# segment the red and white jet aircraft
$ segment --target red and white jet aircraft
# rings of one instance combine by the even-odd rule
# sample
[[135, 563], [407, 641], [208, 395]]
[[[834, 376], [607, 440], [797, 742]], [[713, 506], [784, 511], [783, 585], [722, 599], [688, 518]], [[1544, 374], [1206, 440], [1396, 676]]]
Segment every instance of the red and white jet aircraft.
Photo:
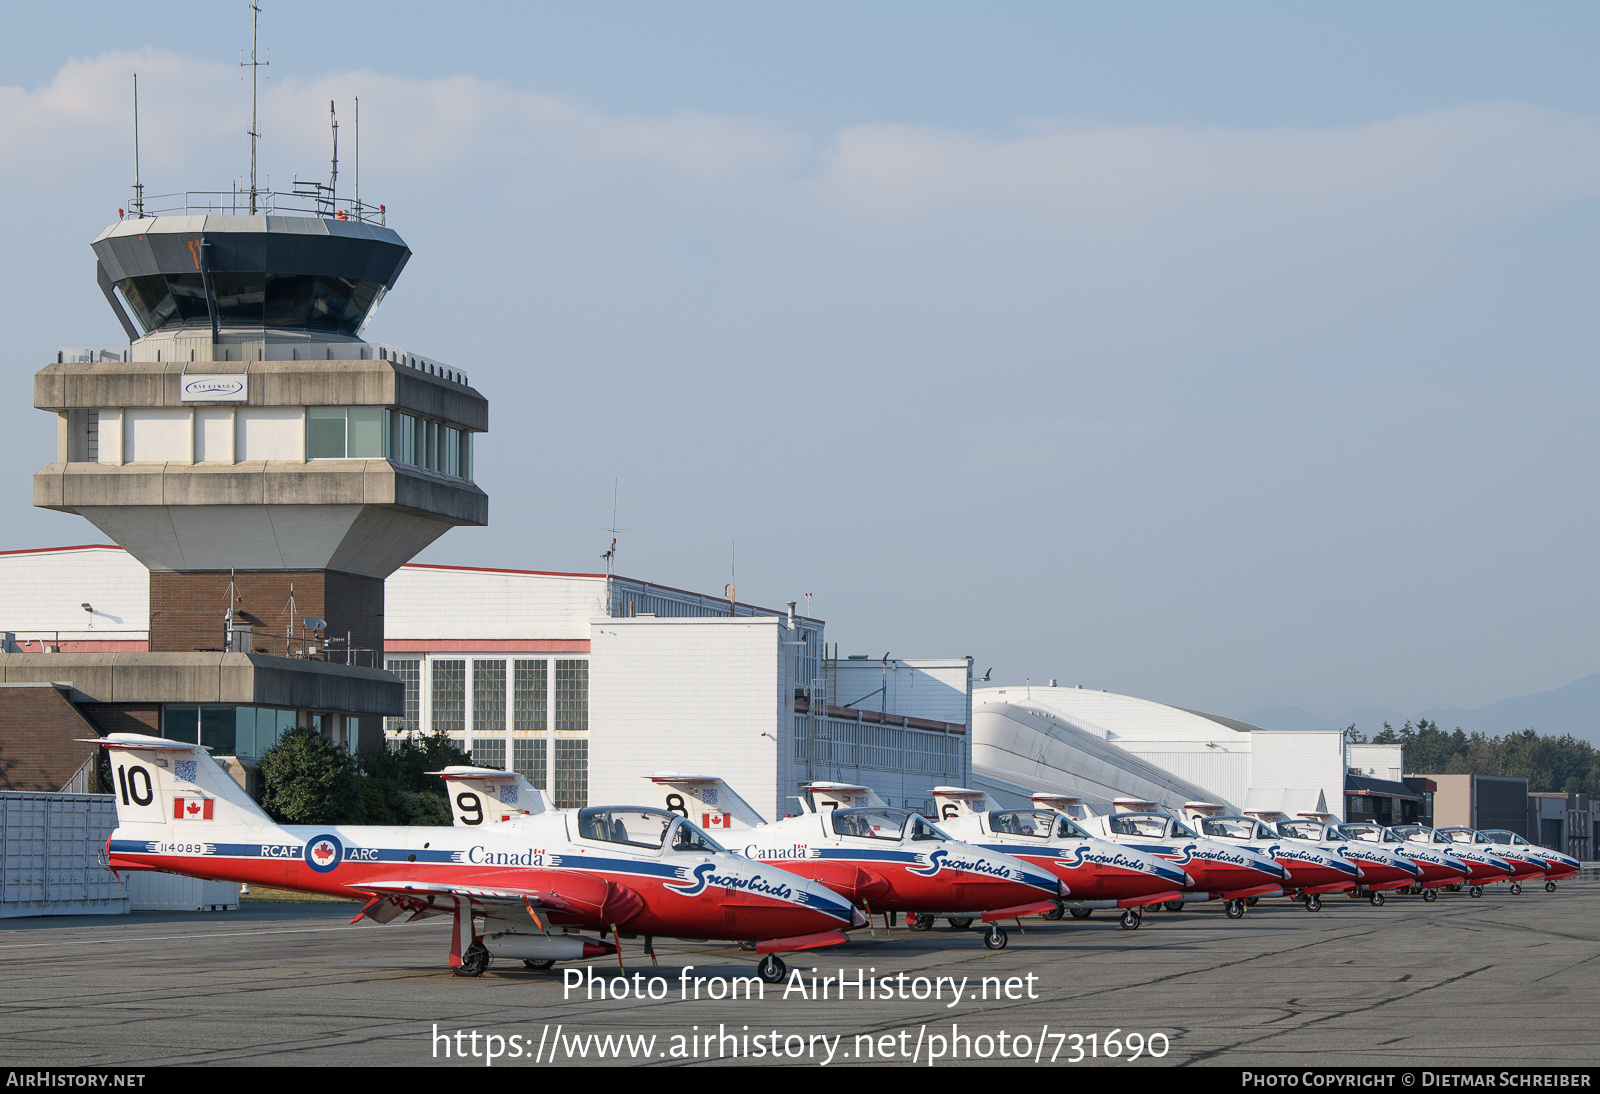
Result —
[[1321, 895], [1355, 889], [1361, 875], [1359, 867], [1329, 849], [1286, 839], [1254, 816], [1226, 814], [1223, 806], [1207, 802], [1187, 802], [1183, 812], [1198, 831], [1207, 838], [1247, 848], [1272, 858], [1285, 868], [1292, 879], [1293, 896], [1313, 913], [1322, 908]]
[[1448, 886], [1460, 886], [1470, 875], [1470, 867], [1445, 845], [1410, 841], [1394, 829], [1373, 823], [1340, 824], [1339, 832], [1350, 839], [1378, 845], [1399, 857], [1410, 859], [1421, 871], [1410, 891], [1420, 890], [1425, 902], [1436, 902], [1439, 889]]
[[[1555, 892], [1557, 880], [1579, 876], [1581, 868], [1579, 860], [1553, 849], [1532, 844], [1523, 837], [1508, 830], [1482, 830], [1481, 834], [1497, 847], [1506, 848], [1515, 853], [1524, 854], [1540, 860], [1543, 865], [1545, 877], [1545, 888], [1547, 892]], [[1512, 891], [1518, 891], [1515, 885]]]
[[659, 786], [665, 808], [681, 816], [701, 818], [709, 828], [751, 830], [733, 848], [751, 859], [793, 871], [830, 888], [872, 912], [905, 912], [911, 930], [929, 930], [938, 916], [961, 928], [977, 917], [990, 924], [983, 941], [989, 949], [1002, 949], [1009, 939], [999, 920], [1053, 911], [1064, 891], [1057, 876], [1018, 858], [956, 840], [916, 813], [888, 807], [869, 787], [819, 781], [805, 785], [801, 801], [808, 811], [770, 824], [719, 778], [666, 774], [646, 777]]
[[778, 983], [786, 971], [777, 953], [844, 942], [846, 929], [866, 925], [861, 913], [824, 886], [728, 852], [683, 817], [649, 808], [600, 807], [523, 816], [522, 823], [486, 829], [275, 824], [200, 746], [135, 734], [115, 734], [93, 741], [112, 753], [119, 825], [108, 841], [109, 864], [113, 870], [160, 870], [204, 879], [243, 882], [368, 900], [359, 915], [386, 924], [409, 912], [411, 920], [446, 914], [454, 917], [450, 963], [458, 975], [480, 975], [494, 957], [520, 958], [534, 967], [614, 952], [622, 933], [652, 936], [755, 942], [761, 979]]
[[1307, 812], [1299, 814], [1297, 819], [1285, 819], [1276, 824], [1276, 830], [1284, 839], [1320, 846], [1357, 865], [1361, 872], [1361, 883], [1351, 893], [1352, 897], [1366, 895], [1373, 906], [1382, 906], [1385, 902], [1385, 892], [1410, 886], [1418, 880], [1423, 871], [1409, 858], [1400, 856], [1377, 845], [1352, 839], [1340, 832], [1336, 815], [1324, 812]]
[[[957, 839], [1011, 855], [1056, 874], [1065, 885], [1065, 907], [1076, 918], [1086, 918], [1095, 909], [1123, 909], [1122, 927], [1135, 930], [1142, 922], [1142, 907], [1183, 899], [1183, 890], [1194, 885], [1192, 876], [1160, 857], [1093, 837], [1069, 817], [1052, 808], [998, 810], [984, 792], [941, 785], [933, 789], [942, 829]], [[1046, 914], [1047, 918], [1060, 918], [1060, 909]]]
[[1454, 848], [1470, 847], [1476, 850], [1484, 850], [1503, 861], [1510, 869], [1510, 893], [1521, 894], [1523, 882], [1546, 879], [1545, 861], [1527, 841], [1506, 830], [1496, 830], [1501, 838], [1495, 840], [1489, 833], [1464, 827], [1456, 826], [1435, 829], [1435, 833], [1451, 842]]
[[1272, 857], [1247, 848], [1201, 837], [1178, 818], [1156, 811], [1156, 803], [1137, 799], [1115, 799], [1112, 814], [1094, 815], [1079, 822], [1091, 835], [1161, 857], [1185, 870], [1195, 881], [1185, 892], [1202, 900], [1224, 900], [1227, 917], [1236, 920], [1244, 915], [1247, 898], [1277, 894], [1290, 884], [1290, 873]]
[[1419, 824], [1394, 827], [1393, 832], [1409, 846], [1424, 846], [1444, 850], [1460, 860], [1469, 872], [1464, 880], [1472, 897], [1482, 897], [1484, 886], [1510, 880], [1514, 873], [1514, 866], [1486, 842], [1474, 845], [1471, 829], [1461, 830], [1469, 834], [1467, 839], [1453, 839], [1440, 831]]

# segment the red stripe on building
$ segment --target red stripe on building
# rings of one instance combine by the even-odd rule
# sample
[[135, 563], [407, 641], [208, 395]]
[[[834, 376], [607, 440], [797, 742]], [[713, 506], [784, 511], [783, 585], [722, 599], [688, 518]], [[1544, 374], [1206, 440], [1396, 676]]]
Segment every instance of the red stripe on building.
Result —
[[384, 643], [385, 654], [406, 653], [506, 652], [553, 653], [589, 653], [591, 644], [588, 639], [562, 640], [513, 639], [507, 640], [469, 639], [458, 640], [438, 639], [388, 639]]

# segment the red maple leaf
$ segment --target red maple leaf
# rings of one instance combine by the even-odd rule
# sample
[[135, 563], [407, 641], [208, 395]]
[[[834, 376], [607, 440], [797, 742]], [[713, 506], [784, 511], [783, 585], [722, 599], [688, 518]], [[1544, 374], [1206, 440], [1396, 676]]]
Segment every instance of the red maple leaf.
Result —
[[314, 856], [321, 862], [326, 862], [331, 858], [334, 852], [331, 846], [325, 842], [316, 846], [313, 851]]
[[191, 800], [187, 806], [187, 812], [191, 814], [195, 814], [200, 812], [201, 808], [199, 804]]

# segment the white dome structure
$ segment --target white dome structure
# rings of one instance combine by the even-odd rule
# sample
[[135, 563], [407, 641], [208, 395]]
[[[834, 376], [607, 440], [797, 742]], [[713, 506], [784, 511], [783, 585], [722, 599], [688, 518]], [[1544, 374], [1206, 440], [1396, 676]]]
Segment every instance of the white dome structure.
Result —
[[973, 695], [973, 780], [1005, 803], [1041, 790], [1080, 796], [1092, 807], [1106, 810], [1114, 797], [1137, 797], [1177, 809], [1186, 801], [1207, 800], [1234, 809], [1279, 809], [1289, 812], [1342, 808], [1344, 779], [1343, 739], [1340, 731], [1278, 731], [1131, 696], [1077, 688], [1010, 686], [979, 689]]

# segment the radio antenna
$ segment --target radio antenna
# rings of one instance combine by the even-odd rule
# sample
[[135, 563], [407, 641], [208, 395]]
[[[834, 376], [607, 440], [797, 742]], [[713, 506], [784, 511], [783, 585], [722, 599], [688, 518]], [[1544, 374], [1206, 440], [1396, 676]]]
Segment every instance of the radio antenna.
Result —
[[134, 132], [135, 174], [133, 208], [138, 217], [142, 219], [144, 215], [144, 207], [140, 177], [139, 160], [139, 137], [137, 87], [137, 72], [133, 76], [133, 110]]
[[257, 76], [259, 68], [269, 66], [270, 61], [257, 61], [258, 28], [261, 9], [256, 0], [251, 0], [250, 7], [252, 14], [252, 44], [249, 62], [244, 61], [241, 53], [241, 68], [251, 68], [252, 90], [252, 112], [249, 133], [251, 150], [249, 212], [254, 216], [257, 212], [257, 147], [259, 138], [257, 106]]
[[354, 172], [354, 195], [355, 207], [358, 217], [360, 209], [359, 192], [359, 98], [355, 97], [354, 157], [355, 161]]
[[330, 119], [332, 135], [332, 160], [330, 186], [330, 201], [336, 210], [337, 156], [337, 139], [339, 126], [336, 117], [334, 101], [330, 100]]

